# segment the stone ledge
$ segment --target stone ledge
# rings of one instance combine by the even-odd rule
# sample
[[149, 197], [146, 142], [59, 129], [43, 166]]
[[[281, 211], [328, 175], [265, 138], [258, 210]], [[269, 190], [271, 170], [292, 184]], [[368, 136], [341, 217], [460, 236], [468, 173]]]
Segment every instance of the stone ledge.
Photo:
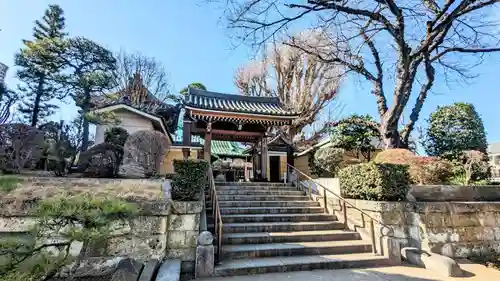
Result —
[[409, 192], [417, 201], [429, 202], [440, 201], [438, 202], [447, 201], [500, 201], [500, 186], [465, 186], [443, 185], [413, 185]]

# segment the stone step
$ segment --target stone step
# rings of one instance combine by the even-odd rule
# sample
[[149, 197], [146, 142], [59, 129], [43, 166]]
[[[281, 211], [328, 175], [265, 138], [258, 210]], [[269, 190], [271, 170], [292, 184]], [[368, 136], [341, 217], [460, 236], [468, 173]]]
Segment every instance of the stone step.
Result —
[[216, 182], [215, 185], [218, 186], [291, 186], [291, 184], [280, 183], [262, 182]]
[[237, 233], [260, 232], [285, 232], [302, 231], [325, 230], [336, 230], [343, 229], [344, 227], [343, 223], [337, 221], [307, 222], [275, 222], [243, 223], [225, 223], [223, 218], [223, 233]]
[[289, 185], [279, 186], [260, 186], [254, 185], [256, 186], [216, 186], [216, 190], [243, 190], [287, 190], [294, 191], [299, 190], [297, 187]]
[[389, 260], [382, 256], [376, 256], [370, 253], [364, 253], [360, 254], [324, 255], [302, 256], [280, 257], [247, 259], [225, 260], [215, 267], [215, 275], [220, 277], [242, 275], [251, 275], [269, 273], [297, 271], [327, 269], [360, 268], [383, 266], [390, 265]]
[[260, 196], [262, 195], [266, 196], [281, 195], [292, 195], [303, 196], [306, 194], [302, 191], [296, 190], [283, 190], [279, 189], [271, 190], [257, 190], [235, 189], [227, 190], [221, 189], [223, 190], [218, 190], [217, 193], [219, 196], [226, 195], [256, 195]]
[[237, 208], [225, 207], [220, 209], [222, 215], [223, 214], [280, 214], [284, 213], [293, 214], [316, 213], [324, 213], [324, 208], [320, 207], [249, 207]]
[[219, 201], [308, 201], [311, 199], [310, 198], [306, 196], [290, 195], [291, 196], [285, 195], [274, 195], [270, 196], [262, 195], [219, 195], [218, 197]]
[[277, 257], [313, 255], [328, 255], [335, 254], [358, 253], [362, 253], [371, 252], [372, 245], [362, 240], [353, 240], [351, 241], [331, 241], [309, 242], [282, 243], [260, 244], [252, 244], [226, 245], [222, 247], [222, 254], [225, 259], [243, 259], [265, 257]]
[[319, 202], [313, 201], [220, 201], [219, 204], [220, 208], [229, 207], [273, 207], [277, 208], [282, 207], [316, 207], [320, 206]]
[[351, 231], [337, 230], [322, 230], [320, 231], [307, 231], [285, 232], [239, 233], [231, 233], [223, 234], [223, 245], [234, 244], [258, 244], [279, 243], [302, 242], [325, 241], [357, 240], [361, 239], [359, 233]]
[[223, 215], [222, 219], [224, 223], [241, 223], [264, 222], [302, 222], [325, 221], [335, 221], [337, 220], [334, 215], [324, 214], [234, 214], [230, 215]]

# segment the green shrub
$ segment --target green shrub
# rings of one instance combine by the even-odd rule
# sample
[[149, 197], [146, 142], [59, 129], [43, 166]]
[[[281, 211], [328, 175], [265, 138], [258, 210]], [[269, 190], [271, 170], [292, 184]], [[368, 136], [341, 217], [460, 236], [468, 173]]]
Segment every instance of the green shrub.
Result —
[[113, 127], [108, 129], [107, 129], [105, 133], [105, 142], [117, 145], [123, 147], [129, 135], [126, 129], [119, 127]]
[[363, 163], [346, 167], [339, 171], [340, 182], [342, 189], [342, 196], [346, 198], [367, 200], [380, 201], [401, 201], [406, 199], [406, 195], [409, 189], [410, 178], [407, 165], [387, 164]]
[[[131, 227], [129, 221], [138, 215], [138, 205], [117, 199], [97, 197], [90, 194], [84, 194], [73, 197], [61, 194], [60, 196], [40, 201], [31, 215], [37, 218], [37, 223], [30, 232], [30, 239], [18, 237], [8, 237], [0, 238], [0, 280], [54, 280], [57, 273], [64, 267], [70, 267], [69, 273], [71, 278], [66, 279], [73, 280], [75, 270], [87, 256], [88, 250], [95, 250], [96, 245], [105, 244], [111, 233], [119, 228]], [[80, 242], [82, 248], [78, 256], [74, 257], [70, 254], [75, 242]]]
[[410, 176], [411, 183], [423, 185], [443, 184], [443, 183], [447, 182], [451, 174], [452, 164], [447, 161], [437, 157], [421, 156], [417, 156], [408, 150], [402, 149], [389, 149], [379, 153], [373, 161], [380, 164], [392, 164], [407, 165]]
[[345, 151], [344, 149], [331, 146], [326, 146], [318, 149], [314, 154], [314, 164], [320, 172], [316, 175], [320, 176], [322, 175], [329, 176], [335, 176], [340, 168], [341, 164], [342, 164]]
[[179, 201], [191, 201], [198, 200], [198, 197], [203, 190], [207, 187], [207, 180], [208, 162], [201, 160], [174, 160], [173, 163], [176, 174], [172, 176], [172, 199]]
[[17, 188], [19, 183], [23, 182], [22, 181], [20, 178], [13, 176], [0, 176], [0, 193], [7, 193]]

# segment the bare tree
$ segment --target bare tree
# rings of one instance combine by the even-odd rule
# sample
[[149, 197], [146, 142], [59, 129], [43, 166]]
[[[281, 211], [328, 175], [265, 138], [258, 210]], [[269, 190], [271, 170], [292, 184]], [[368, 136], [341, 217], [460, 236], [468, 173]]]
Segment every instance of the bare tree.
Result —
[[[387, 147], [407, 147], [424, 102], [435, 81], [436, 75], [441, 75], [448, 81], [463, 81], [474, 76], [468, 71], [483, 61], [484, 54], [499, 51], [499, 19], [494, 16], [499, 0], [409, 0], [405, 1], [383, 0], [310, 0], [306, 1], [292, 0], [227, 0], [227, 14], [230, 28], [234, 30], [236, 38], [259, 45], [280, 34], [287, 34], [289, 29], [296, 29], [298, 25], [306, 23], [311, 29], [318, 30], [332, 41], [336, 42], [337, 52], [331, 52], [324, 46], [313, 45], [305, 40], [293, 40], [287, 44], [315, 56], [324, 63], [340, 64], [372, 85], [372, 94], [376, 97], [378, 111], [380, 118], [380, 132]], [[406, 125], [399, 131], [399, 122], [413, 92], [416, 96]], [[389, 98], [384, 91], [389, 89], [392, 83], [392, 102], [388, 102]]]
[[[304, 32], [284, 42], [274, 42], [268, 45], [261, 60], [252, 62], [238, 69], [235, 78], [235, 84], [243, 95], [262, 96], [276, 96], [285, 107], [292, 111], [299, 113], [299, 117], [293, 121], [292, 125], [285, 129], [292, 139], [307, 126], [317, 121], [322, 110], [329, 106], [337, 95], [344, 71], [343, 66], [323, 62], [314, 55], [305, 52], [297, 48], [290, 47], [289, 43], [298, 38], [305, 41], [312, 42], [319, 40], [316, 33]], [[335, 53], [334, 46], [329, 50]]]
[[144, 107], [146, 103], [148, 110], [152, 111], [156, 110], [158, 106], [175, 97], [171, 92], [171, 87], [168, 75], [162, 63], [155, 58], [146, 56], [140, 53], [126, 53], [124, 50], [117, 54], [117, 68], [116, 75], [117, 89], [120, 96], [126, 95], [130, 98], [131, 102], [135, 105]]

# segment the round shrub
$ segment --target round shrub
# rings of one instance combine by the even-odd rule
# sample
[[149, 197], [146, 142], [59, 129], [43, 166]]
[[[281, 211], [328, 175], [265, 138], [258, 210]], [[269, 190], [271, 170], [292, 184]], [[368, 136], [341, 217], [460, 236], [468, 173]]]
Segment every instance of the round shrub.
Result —
[[198, 197], [208, 185], [207, 177], [208, 163], [202, 160], [174, 160], [173, 162], [175, 173], [172, 179], [172, 199], [179, 201], [189, 201], [198, 200]]
[[95, 145], [88, 150], [80, 154], [78, 167], [80, 171], [84, 173], [85, 176], [92, 177], [102, 177], [107, 178], [116, 177], [118, 174], [120, 164], [123, 157], [123, 148], [119, 146], [109, 143], [103, 143]]
[[344, 149], [331, 146], [327, 147], [323, 147], [317, 150], [314, 154], [314, 164], [317, 168], [319, 174], [318, 176], [322, 175], [335, 176], [340, 168], [341, 164], [342, 164], [345, 151]]
[[105, 142], [114, 144], [123, 147], [129, 135], [126, 129], [119, 127], [113, 127], [106, 130], [105, 135]]
[[167, 136], [158, 131], [139, 131], [129, 136], [124, 147], [124, 158], [123, 165], [132, 164], [137, 164], [143, 168], [146, 177], [157, 176], [160, 171], [161, 165], [163, 162], [166, 151], [169, 146], [169, 142]]
[[447, 181], [447, 180], [451, 174], [452, 167], [451, 163], [445, 160], [435, 157], [418, 156], [406, 149], [389, 149], [378, 153], [373, 162], [377, 163], [407, 165], [410, 176], [411, 182], [415, 184], [425, 184], [429, 185], [434, 184], [441, 184]]
[[401, 201], [405, 200], [409, 187], [410, 180], [407, 166], [394, 164], [377, 164], [372, 162], [354, 165], [346, 167], [340, 170], [338, 176], [340, 180], [342, 196], [346, 198], [367, 200], [380, 201]]

